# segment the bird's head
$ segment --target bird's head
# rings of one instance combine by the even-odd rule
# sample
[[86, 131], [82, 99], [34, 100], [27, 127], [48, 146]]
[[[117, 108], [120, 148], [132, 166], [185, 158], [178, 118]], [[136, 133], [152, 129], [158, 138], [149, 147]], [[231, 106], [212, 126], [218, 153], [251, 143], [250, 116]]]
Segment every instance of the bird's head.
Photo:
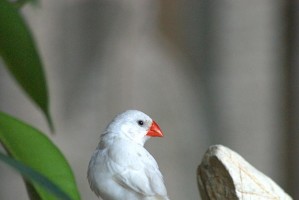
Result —
[[117, 136], [132, 140], [133, 141], [139, 144], [144, 144], [146, 140], [150, 138], [151, 137], [163, 137], [163, 134], [160, 128], [156, 122], [152, 120], [149, 116], [140, 111], [134, 110], [129, 110], [122, 113], [115, 117], [113, 121], [108, 125], [107, 129], [107, 133], [112, 133], [117, 135]]

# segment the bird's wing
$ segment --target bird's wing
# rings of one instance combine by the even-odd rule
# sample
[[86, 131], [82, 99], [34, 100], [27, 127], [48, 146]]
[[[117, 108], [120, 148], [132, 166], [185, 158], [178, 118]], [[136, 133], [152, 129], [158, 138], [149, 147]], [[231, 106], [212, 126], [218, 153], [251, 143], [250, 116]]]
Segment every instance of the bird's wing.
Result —
[[145, 196], [167, 196], [167, 194], [162, 175], [159, 170], [156, 162], [152, 156], [143, 148], [138, 148], [131, 151], [121, 151], [121, 153], [114, 154], [112, 150], [111, 153], [110, 158], [112, 158], [112, 162], [110, 162], [110, 167], [111, 171], [114, 171], [114, 180], [118, 183], [124, 187], [137, 193], [141, 194]]

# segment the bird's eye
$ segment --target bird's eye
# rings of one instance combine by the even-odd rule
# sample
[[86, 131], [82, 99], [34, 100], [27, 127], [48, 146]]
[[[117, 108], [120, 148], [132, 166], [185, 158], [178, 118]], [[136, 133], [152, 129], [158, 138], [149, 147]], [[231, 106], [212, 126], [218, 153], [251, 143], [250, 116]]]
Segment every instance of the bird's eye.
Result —
[[145, 125], [144, 124], [144, 121], [140, 120], [138, 120], [137, 123], [141, 126]]

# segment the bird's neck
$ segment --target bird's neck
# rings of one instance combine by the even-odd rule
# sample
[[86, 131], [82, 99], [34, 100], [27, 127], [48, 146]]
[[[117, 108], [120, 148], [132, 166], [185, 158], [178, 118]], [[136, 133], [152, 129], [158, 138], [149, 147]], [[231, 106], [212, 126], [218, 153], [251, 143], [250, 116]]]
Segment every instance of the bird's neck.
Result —
[[121, 141], [127, 141], [128, 143], [132, 143], [132, 145], [137, 145], [144, 146], [145, 142], [150, 138], [148, 136], [141, 138], [135, 138], [131, 137], [128, 135], [111, 132], [109, 131], [110, 132], [105, 132], [105, 133], [101, 135], [101, 140], [99, 144], [99, 147], [105, 148], [105, 147], [110, 145], [116, 142]]

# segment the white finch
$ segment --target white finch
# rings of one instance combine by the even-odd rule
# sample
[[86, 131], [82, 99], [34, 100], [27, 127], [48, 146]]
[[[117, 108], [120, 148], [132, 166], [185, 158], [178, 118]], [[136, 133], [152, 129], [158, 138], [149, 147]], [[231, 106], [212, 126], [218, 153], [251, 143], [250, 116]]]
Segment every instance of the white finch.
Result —
[[104, 200], [168, 200], [167, 192], [164, 184], [162, 175], [155, 160], [145, 148], [143, 147], [145, 142], [151, 137], [162, 137], [163, 135], [161, 130], [155, 121], [142, 112], [135, 110], [129, 110], [117, 116], [107, 127], [105, 131], [101, 136], [98, 146], [92, 156], [89, 164], [87, 177], [91, 188], [99, 198], [99, 196]]

